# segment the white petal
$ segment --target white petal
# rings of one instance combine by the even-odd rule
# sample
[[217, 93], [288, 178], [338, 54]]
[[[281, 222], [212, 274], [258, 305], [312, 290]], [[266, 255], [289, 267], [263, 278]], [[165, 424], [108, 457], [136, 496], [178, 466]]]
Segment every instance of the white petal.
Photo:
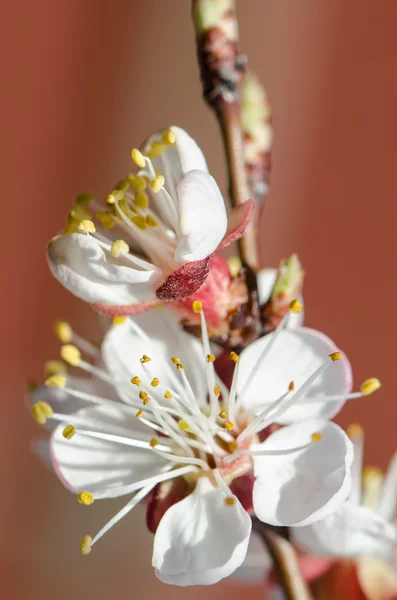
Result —
[[324, 519], [309, 526], [296, 528], [292, 532], [293, 538], [302, 550], [319, 555], [328, 555], [342, 557], [373, 556], [386, 560], [390, 560], [392, 556], [394, 547], [397, 541], [397, 531], [394, 525], [387, 522], [374, 511], [365, 507], [358, 506], [346, 501], [335, 513]]
[[246, 554], [251, 532], [251, 519], [234, 496], [234, 505], [226, 505], [223, 492], [218, 488], [214, 488], [207, 478], [203, 477], [198, 480], [196, 488], [188, 497], [169, 508], [161, 520], [155, 536], [152, 562], [158, 578], [165, 583], [183, 586], [192, 585], [206, 585], [213, 584], [228, 576], [243, 563]]
[[[197, 169], [208, 172], [207, 164], [204, 156], [201, 150], [193, 138], [184, 130], [176, 126], [172, 126], [171, 129], [176, 137], [176, 142], [174, 146], [169, 146], [159, 157], [152, 159], [153, 165], [157, 168], [164, 174], [166, 181], [166, 187], [174, 199], [176, 196], [176, 186], [190, 170]], [[162, 131], [156, 131], [147, 139], [143, 146], [143, 150], [146, 154], [153, 141], [157, 142], [161, 140]]]
[[313, 442], [305, 449], [291, 453], [276, 455], [254, 457], [254, 468], [257, 479], [254, 485], [253, 498], [255, 513], [263, 522], [283, 526], [301, 526], [312, 523], [333, 513], [347, 497], [351, 486], [351, 477], [350, 470], [353, 458], [353, 449], [351, 441], [341, 428], [333, 423], [318, 419], [287, 426], [270, 435], [259, 447], [273, 451], [282, 451], [307, 444], [311, 439], [311, 434], [320, 433], [324, 438], [317, 442]]
[[138, 270], [126, 257], [114, 258], [109, 253], [102, 249], [92, 236], [81, 234], [72, 234], [55, 237], [49, 244], [47, 255], [49, 265], [53, 274], [67, 289], [80, 298], [91, 303], [98, 303], [122, 305], [132, 304], [153, 299], [155, 286], [160, 280], [160, 271], [156, 269], [151, 270]]
[[[261, 305], [265, 304], [268, 300], [277, 277], [277, 269], [273, 268], [264, 268], [257, 273], [258, 297], [260, 306]], [[304, 315], [304, 309], [299, 313], [290, 315], [287, 325], [288, 329], [294, 329], [303, 325]], [[299, 299], [303, 304], [303, 298], [301, 297]]]
[[213, 177], [204, 171], [194, 170], [188, 173], [177, 188], [179, 202], [180, 226], [182, 237], [179, 242], [175, 254], [175, 259], [182, 264], [184, 263], [203, 259], [214, 252], [224, 236], [227, 228], [227, 218], [224, 201], [219, 189]]
[[[274, 334], [270, 334], [249, 345], [241, 354], [238, 390], [243, 405], [250, 411], [259, 412], [285, 393], [290, 382], [295, 382], [295, 392], [315, 370], [328, 359], [328, 355], [337, 349], [333, 341], [320, 332], [306, 328], [299, 328], [292, 331], [283, 331], [259, 371], [252, 378], [252, 372], [255, 364]], [[319, 377], [304, 397], [290, 407], [277, 421], [286, 424], [300, 421], [310, 418], [332, 418], [343, 406], [345, 400], [328, 401], [324, 395], [345, 394], [351, 391], [352, 379], [351, 365], [343, 354], [341, 360], [333, 363], [324, 374]]]
[[[55, 471], [65, 486], [74, 492], [83, 491], [89, 491], [94, 494], [100, 493], [107, 497], [116, 497], [122, 494], [116, 489], [122, 486], [127, 486], [139, 481], [159, 474], [166, 464], [164, 460], [149, 450], [131, 447], [78, 434], [78, 428], [82, 429], [110, 434], [127, 436], [145, 441], [149, 441], [151, 437], [150, 432], [135, 416], [134, 412], [115, 402], [113, 406], [95, 406], [81, 410], [70, 417], [72, 425], [74, 416], [78, 419], [77, 432], [70, 440], [66, 440], [62, 435], [65, 423], [59, 425], [52, 435], [51, 440], [51, 457]], [[123, 494], [129, 491], [124, 489]]]
[[136, 317], [123, 325], [113, 326], [106, 335], [102, 347], [102, 354], [107, 368], [116, 381], [116, 386], [120, 396], [125, 399], [138, 398], [139, 389], [130, 383], [130, 379], [134, 376], [139, 376], [146, 386], [150, 383], [140, 362], [140, 358], [145, 354], [152, 360], [144, 365], [153, 376], [160, 379], [161, 386], [149, 389], [150, 395], [163, 402], [164, 386], [171, 391], [176, 391], [186, 398], [186, 391], [170, 357], [178, 356], [181, 360], [187, 377], [199, 401], [203, 402], [206, 398], [205, 358], [203, 349], [200, 342], [182, 330], [178, 323], [178, 318], [164, 308], [159, 308]]

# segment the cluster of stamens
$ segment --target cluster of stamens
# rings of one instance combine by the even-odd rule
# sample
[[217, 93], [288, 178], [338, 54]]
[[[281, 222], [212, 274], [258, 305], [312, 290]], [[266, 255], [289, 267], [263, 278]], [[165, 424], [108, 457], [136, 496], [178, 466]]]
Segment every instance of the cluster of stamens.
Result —
[[[165, 459], [167, 466], [161, 474], [141, 481], [128, 487], [128, 491], [137, 491], [131, 501], [92, 540], [88, 535], [84, 539], [81, 549], [83, 554], [87, 554], [95, 542], [160, 482], [198, 472], [205, 474], [224, 492], [226, 505], [233, 505], [234, 498], [222, 474], [225, 470], [231, 470], [233, 462], [238, 458], [247, 457], [247, 469], [251, 470], [251, 457], [267, 453], [266, 449], [250, 446], [259, 441], [258, 434], [274, 422], [291, 406], [306, 394], [316, 379], [333, 363], [341, 358], [340, 352], [331, 353], [328, 360], [315, 371], [299, 389], [295, 391], [295, 385], [292, 381], [283, 395], [255, 415], [248, 414], [237, 391], [240, 363], [238, 353], [230, 352], [230, 359], [235, 365], [230, 391], [221, 381], [214, 368], [215, 356], [211, 351], [206, 322], [201, 302], [195, 301], [192, 308], [201, 318], [203, 353], [202, 371], [207, 383], [207, 398], [197, 398], [185, 373], [183, 362], [179, 356], [170, 357], [179, 381], [180, 386], [167, 385], [154, 373], [155, 361], [147, 354], [142, 355], [140, 360], [143, 376], [132, 375], [130, 379], [132, 393], [124, 408], [132, 413], [151, 433], [152, 437], [146, 441], [128, 436], [128, 432], [118, 435], [89, 430], [80, 425], [78, 413], [69, 415], [55, 413], [48, 403], [40, 401], [33, 405], [32, 412], [37, 421], [43, 425], [50, 418], [65, 424], [62, 433], [65, 440], [70, 440], [77, 435], [86, 436], [141, 449], [158, 455]], [[65, 363], [73, 367], [78, 367], [111, 385], [117, 386], [112, 376], [102, 368], [82, 359], [82, 351], [95, 359], [99, 358], [98, 350], [91, 344], [75, 334], [65, 322], [59, 322], [56, 327], [57, 335], [62, 343], [61, 356], [64, 362], [52, 361], [52, 367], [45, 385], [61, 388], [71, 396], [100, 406], [114, 404], [112, 400], [69, 387]], [[255, 364], [247, 387], [261, 368], [288, 320], [286, 315]], [[381, 385], [377, 379], [371, 379], [363, 382], [360, 392], [342, 396], [351, 398], [371, 394]], [[83, 490], [78, 495], [79, 502], [88, 506], [102, 495]], [[321, 433], [313, 432], [305, 445], [289, 449], [293, 452], [301, 450], [313, 443], [321, 441]], [[290, 313], [296, 313], [303, 309], [301, 303], [295, 299], [290, 306]], [[129, 320], [115, 318], [115, 323], [125, 327], [133, 327]]]

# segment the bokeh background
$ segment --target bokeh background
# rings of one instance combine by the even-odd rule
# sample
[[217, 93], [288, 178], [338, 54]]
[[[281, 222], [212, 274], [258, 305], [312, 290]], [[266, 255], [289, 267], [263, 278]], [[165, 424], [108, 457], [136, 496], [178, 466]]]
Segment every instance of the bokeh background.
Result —
[[[102, 541], [87, 560], [77, 550], [83, 533], [96, 531], [118, 508], [117, 501], [102, 502], [88, 509], [82, 508], [30, 451], [30, 440], [41, 432], [22, 405], [26, 377], [42, 377], [42, 363], [58, 354], [51, 323], [59, 316], [69, 319], [81, 333], [97, 336], [97, 321], [82, 303], [68, 295], [50, 276], [43, 256], [46, 242], [60, 226], [75, 194], [86, 189], [103, 196], [129, 167], [129, 153], [152, 129], [174, 123], [186, 128], [199, 142], [220, 185], [225, 186], [224, 164], [216, 123], [201, 98], [188, 0], [36, 0], [3, 1], [0, 23], [2, 90], [0, 98], [2, 194], [1, 275], [1, 361], [2, 409], [1, 413], [0, 578], [3, 597], [9, 600], [65, 600], [73, 597], [116, 598], [183, 598], [187, 591], [158, 583], [151, 571], [151, 536], [145, 531], [143, 511], [138, 508]], [[397, 3], [393, 0], [240, 0], [238, 4], [242, 46], [248, 53], [250, 65], [265, 84], [273, 106], [275, 130], [274, 161], [271, 190], [262, 222], [262, 265], [275, 265], [281, 256], [297, 251], [307, 271], [305, 290], [307, 325], [325, 330], [349, 356], [353, 364], [356, 383], [369, 376], [378, 376], [384, 384], [378, 395], [350, 403], [344, 410], [339, 423], [360, 422], [366, 427], [366, 461], [384, 467], [397, 446], [395, 382], [396, 292], [397, 97], [396, 58]], [[234, 587], [230, 580], [208, 589], [189, 589], [189, 598], [263, 597], [262, 588]]]

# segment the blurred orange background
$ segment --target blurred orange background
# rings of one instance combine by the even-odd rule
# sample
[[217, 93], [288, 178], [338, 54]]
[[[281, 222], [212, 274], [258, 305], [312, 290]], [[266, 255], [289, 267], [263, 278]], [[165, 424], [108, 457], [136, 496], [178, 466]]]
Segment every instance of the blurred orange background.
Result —
[[[0, 581], [6, 600], [65, 600], [76, 596], [125, 600], [135, 597], [183, 598], [188, 591], [165, 586], [156, 580], [151, 569], [151, 536], [146, 531], [140, 507], [100, 543], [88, 559], [81, 558], [78, 549], [82, 534], [95, 531], [118, 509], [118, 501], [107, 501], [88, 509], [82, 508], [30, 451], [30, 440], [40, 432], [23, 405], [24, 385], [27, 376], [42, 377], [42, 362], [58, 354], [51, 323], [59, 316], [66, 318], [82, 333], [96, 336], [97, 318], [50, 277], [43, 252], [47, 241], [61, 226], [75, 194], [86, 189], [103, 196], [130, 166], [129, 152], [155, 128], [178, 123], [198, 140], [221, 187], [225, 188], [224, 163], [215, 119], [202, 102], [188, 0], [56, 0], [3, 2], [1, 25], [2, 86], [1, 105], [3, 206], [1, 267], [3, 286], [1, 297], [3, 414], [1, 439], [2, 465]], [[395, 394], [396, 270], [397, 115], [396, 40], [397, 4], [394, 0], [299, 0], [239, 0], [238, 5], [242, 45], [248, 54], [250, 65], [264, 83], [273, 106], [275, 134], [271, 191], [262, 221], [262, 265], [275, 265], [281, 256], [297, 251], [306, 269], [305, 297], [307, 325], [325, 330], [351, 358], [357, 385], [368, 376], [379, 376], [384, 388], [376, 396], [350, 402], [338, 420], [342, 425], [359, 421], [367, 428], [366, 461], [383, 466], [397, 447]], [[236, 597], [249, 593], [251, 599], [263, 598], [262, 588], [235, 587], [230, 580], [204, 590], [188, 589], [190, 599]]]

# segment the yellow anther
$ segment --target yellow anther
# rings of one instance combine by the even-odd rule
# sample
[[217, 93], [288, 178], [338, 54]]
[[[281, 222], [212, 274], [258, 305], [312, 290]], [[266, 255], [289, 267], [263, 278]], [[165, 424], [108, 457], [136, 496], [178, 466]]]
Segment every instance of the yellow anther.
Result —
[[360, 389], [361, 393], [365, 395], [369, 395], [373, 393], [378, 390], [381, 386], [381, 382], [376, 378], [371, 378], [366, 380], [361, 384]]
[[220, 386], [216, 385], [214, 387], [214, 393], [218, 398], [219, 394], [220, 396], [221, 390]]
[[235, 503], [235, 498], [233, 497], [228, 497], [230, 496], [226, 497], [225, 498], [225, 505], [229, 506], [233, 506]]
[[337, 352], [332, 353], [328, 356], [333, 360], [331, 361], [337, 361], [341, 359], [341, 353], [337, 351]]
[[148, 356], [144, 354], [141, 358], [140, 361], [142, 363], [146, 363], [151, 361], [151, 358]]
[[289, 391], [293, 391], [295, 389], [295, 385], [294, 381], [291, 381], [288, 387]]
[[232, 256], [227, 259], [227, 260], [229, 271], [232, 277], [236, 278], [239, 274], [242, 268], [242, 264], [241, 259], [237, 256]]
[[183, 420], [180, 420], [178, 423], [179, 428], [183, 431], [187, 431], [189, 430], [189, 426], [187, 422]]
[[150, 398], [149, 394], [145, 391], [141, 390], [139, 394], [139, 398], [142, 400], [145, 405], [149, 402]]
[[94, 224], [91, 220], [85, 219], [79, 223], [78, 227], [79, 231], [83, 232], [84, 233], [95, 233], [96, 229]]
[[42, 401], [40, 401], [36, 403], [39, 407], [40, 409], [46, 417], [47, 418], [51, 418], [53, 415], [53, 410], [51, 406], [46, 402]]
[[157, 175], [156, 178], [151, 181], [150, 186], [153, 193], [157, 193], [161, 190], [164, 185], [165, 181], [165, 179], [163, 175]]
[[58, 320], [55, 324], [55, 332], [59, 340], [63, 343], [69, 343], [72, 339], [73, 335], [73, 331], [70, 325], [66, 321]]
[[137, 376], [135, 376], [130, 380], [132, 384], [139, 386], [141, 385], [141, 379]]
[[65, 439], [69, 440], [75, 435], [76, 431], [75, 427], [72, 425], [67, 425], [63, 430], [62, 434]]
[[127, 320], [127, 317], [122, 315], [117, 315], [113, 317], [112, 320], [113, 325], [120, 325], [124, 324]]
[[192, 308], [195, 313], [201, 313], [202, 311], [202, 302], [197, 300], [192, 303]]
[[181, 363], [177, 363], [176, 366], [177, 370], [183, 370], [184, 368], [183, 364]]
[[219, 417], [223, 419], [226, 419], [227, 417], [227, 412], [226, 410], [222, 410], [219, 414]]
[[91, 493], [87, 491], [83, 491], [78, 494], [78, 500], [80, 504], [87, 505], [87, 506], [92, 504], [94, 502], [94, 498], [92, 494]]
[[123, 240], [117, 240], [112, 243], [111, 250], [111, 255], [116, 258], [120, 257], [121, 255], [126, 254], [129, 252], [129, 247], [127, 243]]
[[64, 375], [56, 374], [51, 376], [46, 379], [45, 384], [47, 387], [51, 387], [64, 388], [66, 383], [66, 378]]
[[148, 151], [148, 157], [151, 158], [156, 158], [160, 156], [166, 149], [167, 145], [163, 143], [153, 142]]
[[358, 441], [362, 439], [364, 435], [364, 431], [362, 426], [359, 424], [354, 423], [349, 425], [347, 429], [347, 433], [351, 440], [356, 441]]
[[144, 414], [142, 410], [138, 410], [138, 413], [137, 411], [136, 416], [137, 418], [141, 418], [143, 415]]
[[66, 344], [61, 347], [60, 353], [63, 360], [72, 366], [79, 366], [81, 359], [81, 354], [78, 348], [71, 344]]
[[115, 219], [107, 212], [105, 211], [101, 211], [97, 213], [96, 214], [97, 219], [101, 222], [103, 228], [106, 229], [110, 229], [114, 227], [116, 223]]
[[159, 444], [159, 440], [157, 438], [153, 437], [150, 441], [150, 445], [153, 449], [155, 447]]
[[146, 215], [146, 222], [149, 227], [158, 227], [158, 223], [155, 218], [151, 215]]
[[157, 387], [160, 383], [160, 382], [159, 378], [153, 378], [153, 380], [152, 380], [150, 385], [153, 387]]
[[291, 313], [294, 314], [298, 314], [302, 311], [303, 307], [303, 304], [297, 299], [295, 299], [291, 301], [289, 307]]
[[137, 192], [133, 201], [133, 205], [135, 208], [144, 210], [148, 207], [149, 203], [149, 199], [147, 194], [143, 190]]
[[91, 552], [92, 548], [92, 538], [88, 535], [87, 535], [83, 537], [80, 548], [80, 551], [83, 556], [87, 555]]
[[124, 193], [120, 190], [114, 190], [108, 195], [106, 200], [108, 205], [113, 205], [123, 200], [124, 198]]
[[47, 419], [47, 418], [41, 407], [39, 402], [38, 402], [33, 405], [31, 409], [32, 413], [33, 416], [38, 423], [42, 425], [46, 423]]
[[142, 230], [145, 230], [147, 227], [147, 225], [145, 217], [141, 215], [135, 215], [137, 216], [132, 216], [130, 219], [133, 224], [137, 227]]
[[230, 421], [226, 421], [224, 425], [225, 429], [229, 431], [231, 431], [235, 427], [234, 423]]
[[317, 432], [316, 432], [311, 435], [311, 441], [313, 442], [317, 442], [322, 440], [323, 439], [323, 435]]
[[376, 480], [383, 478], [383, 474], [381, 469], [375, 466], [368, 466], [363, 469], [363, 483], [367, 485], [369, 483], [371, 483]]
[[164, 394], [164, 396], [166, 399], [170, 399], [172, 398], [172, 394], [171, 392], [167, 390]]
[[238, 447], [236, 442], [229, 442], [228, 445], [228, 450], [231, 454], [235, 452], [236, 451]]
[[178, 357], [171, 357], [171, 361], [175, 364], [177, 364], [181, 362], [181, 359]]
[[231, 360], [235, 363], [238, 363], [239, 361], [239, 356], [233, 351], [231, 351], [229, 356]]
[[144, 168], [146, 163], [145, 159], [143, 155], [138, 149], [134, 148], [131, 152], [131, 157], [134, 163], [140, 168]]
[[128, 175], [128, 180], [131, 186], [134, 190], [138, 192], [143, 191], [145, 190], [147, 186], [147, 182], [145, 178], [139, 175], [132, 173]]
[[45, 372], [47, 376], [50, 376], [65, 373], [67, 372], [67, 367], [62, 361], [54, 360], [50, 360], [45, 363]]
[[207, 354], [206, 359], [208, 363], [211, 363], [215, 361], [215, 355], [211, 354]]
[[168, 145], [175, 145], [176, 143], [176, 136], [174, 132], [170, 129], [163, 131], [162, 140], [163, 142]]

